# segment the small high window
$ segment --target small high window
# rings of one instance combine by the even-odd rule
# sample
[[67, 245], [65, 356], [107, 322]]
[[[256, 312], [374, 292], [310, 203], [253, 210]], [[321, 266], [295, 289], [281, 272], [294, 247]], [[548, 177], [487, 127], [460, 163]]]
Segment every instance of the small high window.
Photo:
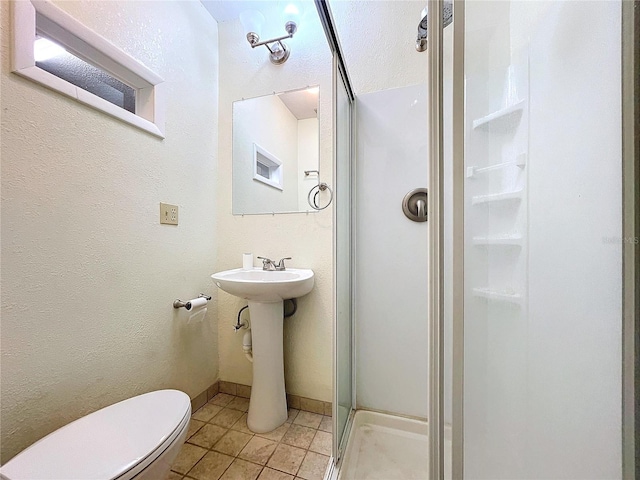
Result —
[[164, 138], [163, 117], [159, 101], [161, 78], [138, 61], [49, 2], [14, 1], [13, 71], [21, 75], [156, 135]]

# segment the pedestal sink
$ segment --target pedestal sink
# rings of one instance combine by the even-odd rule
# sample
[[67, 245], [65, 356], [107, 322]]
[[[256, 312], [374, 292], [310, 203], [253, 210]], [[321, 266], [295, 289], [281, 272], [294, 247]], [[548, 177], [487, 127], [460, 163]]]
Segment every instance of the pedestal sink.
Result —
[[248, 428], [257, 433], [264, 433], [274, 430], [285, 422], [288, 416], [284, 379], [283, 344], [283, 319], [284, 313], [283, 300], [297, 298], [310, 292], [314, 284], [314, 274], [312, 270], [289, 268], [283, 271], [265, 271], [258, 267], [250, 270], [236, 269], [216, 273], [211, 276], [215, 284], [224, 291], [235, 296], [248, 300], [251, 322], [253, 361], [253, 382], [247, 421]]

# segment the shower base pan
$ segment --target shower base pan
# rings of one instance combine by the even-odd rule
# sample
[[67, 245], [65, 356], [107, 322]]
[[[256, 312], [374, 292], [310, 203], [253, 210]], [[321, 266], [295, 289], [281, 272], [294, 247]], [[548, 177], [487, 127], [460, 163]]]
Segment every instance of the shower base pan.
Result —
[[[339, 467], [338, 480], [424, 480], [428, 478], [428, 426], [426, 422], [368, 411], [356, 411], [344, 457]], [[450, 465], [451, 440], [449, 427], [445, 432], [445, 478], [451, 478]]]

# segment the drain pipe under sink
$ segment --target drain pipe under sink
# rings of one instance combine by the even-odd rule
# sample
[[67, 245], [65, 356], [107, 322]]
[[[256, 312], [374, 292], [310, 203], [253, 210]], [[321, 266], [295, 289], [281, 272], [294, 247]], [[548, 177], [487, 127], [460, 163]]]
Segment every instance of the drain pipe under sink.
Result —
[[240, 329], [245, 328], [247, 329], [243, 336], [243, 351], [245, 355], [250, 362], [253, 362], [252, 347], [252, 343], [251, 330], [250, 325], [248, 321], [241, 321], [241, 315], [244, 310], [248, 309], [248, 305], [239, 310], [236, 324], [234, 327], [236, 334]]
[[[243, 351], [245, 355], [250, 362], [253, 362], [252, 345], [252, 338], [250, 324], [248, 321], [241, 321], [241, 315], [244, 310], [248, 309], [248, 305], [239, 310], [236, 324], [234, 327], [236, 334], [241, 328], [246, 328], [246, 331], [243, 336]], [[292, 316], [296, 313], [297, 309], [297, 299], [289, 299], [292, 305], [292, 311], [283, 313], [285, 318]]]
[[244, 333], [243, 340], [243, 351], [245, 355], [250, 362], [253, 362], [252, 345], [251, 327], [247, 327], [247, 331]]

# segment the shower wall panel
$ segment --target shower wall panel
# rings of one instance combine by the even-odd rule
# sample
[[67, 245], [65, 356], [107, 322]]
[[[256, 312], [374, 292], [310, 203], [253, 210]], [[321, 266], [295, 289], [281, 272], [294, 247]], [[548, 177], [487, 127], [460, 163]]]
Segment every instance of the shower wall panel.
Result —
[[[620, 2], [467, 2], [465, 20], [466, 120], [465, 143], [465, 288], [464, 465], [466, 478], [483, 479], [577, 478], [584, 479], [621, 478], [621, 197]], [[503, 9], [498, 22], [487, 27], [485, 19], [488, 8]]]
[[402, 209], [402, 199], [409, 190], [427, 186], [427, 95], [426, 84], [365, 94], [357, 97], [357, 156], [356, 191], [358, 208], [356, 222], [356, 399], [358, 407], [423, 418], [427, 417], [427, 223], [416, 223], [404, 216]]

